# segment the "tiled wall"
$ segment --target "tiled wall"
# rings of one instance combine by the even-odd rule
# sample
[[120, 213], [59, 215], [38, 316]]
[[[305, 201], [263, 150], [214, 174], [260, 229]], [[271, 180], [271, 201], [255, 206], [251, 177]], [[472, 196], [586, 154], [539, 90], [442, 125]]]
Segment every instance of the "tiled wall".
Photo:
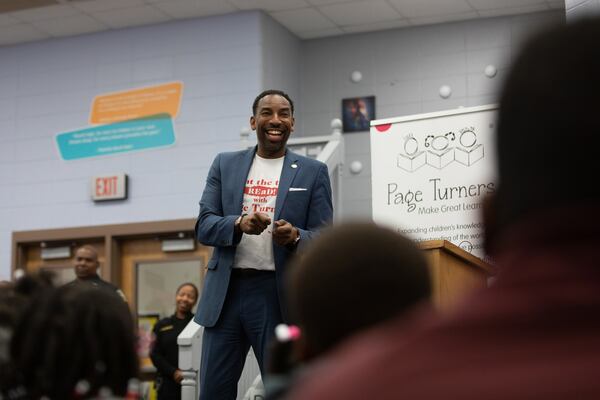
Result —
[[[341, 98], [376, 95], [376, 119], [387, 118], [497, 102], [499, 88], [514, 55], [525, 37], [545, 24], [564, 22], [564, 11], [460, 22], [337, 37], [303, 42], [301, 99], [302, 111], [296, 119], [303, 121], [305, 133], [323, 132], [333, 118], [341, 118]], [[371, 214], [370, 170], [371, 156], [368, 133], [346, 133], [346, 163], [343, 182], [343, 218], [369, 218]], [[347, 169], [353, 160], [363, 163], [363, 171], [355, 176]], [[441, 85], [450, 85], [453, 94], [447, 99], [441, 99], [438, 93]], [[497, 75], [492, 79], [485, 76], [484, 69], [490, 63], [498, 69]], [[350, 81], [350, 74], [355, 70], [362, 72], [363, 80], [357, 84]]]
[[299, 99], [300, 76], [301, 60], [301, 41], [269, 16], [262, 14], [262, 57], [263, 61], [262, 80], [264, 89], [279, 89], [285, 91], [294, 100], [297, 112], [300, 104], [297, 104]]
[[[75, 37], [0, 48], [0, 279], [9, 276], [11, 231], [186, 218], [194, 218], [198, 212], [198, 202], [211, 161], [218, 151], [236, 149], [239, 145], [240, 127], [247, 126], [252, 99], [262, 88], [262, 13], [250, 12]], [[175, 123], [176, 144], [172, 147], [135, 153], [72, 161], [61, 161], [54, 143], [55, 134], [88, 126], [91, 101], [98, 94], [156, 84], [171, 81], [184, 82], [182, 106]], [[94, 204], [90, 199], [90, 178], [95, 174], [125, 172], [131, 177], [130, 198], [124, 202]]]

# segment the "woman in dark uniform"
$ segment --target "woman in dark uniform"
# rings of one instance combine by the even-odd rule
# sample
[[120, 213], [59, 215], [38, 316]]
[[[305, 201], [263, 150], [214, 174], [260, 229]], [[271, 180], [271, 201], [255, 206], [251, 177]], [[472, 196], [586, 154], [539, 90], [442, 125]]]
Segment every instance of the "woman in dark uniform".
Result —
[[158, 400], [177, 400], [181, 399], [181, 382], [183, 378], [182, 372], [178, 368], [178, 352], [177, 337], [193, 317], [192, 310], [198, 299], [198, 289], [193, 283], [184, 283], [178, 287], [176, 294], [176, 308], [175, 313], [171, 316], [160, 320], [155, 326], [153, 330], [155, 337], [155, 342], [150, 355], [151, 359], [157, 370], [158, 396]]

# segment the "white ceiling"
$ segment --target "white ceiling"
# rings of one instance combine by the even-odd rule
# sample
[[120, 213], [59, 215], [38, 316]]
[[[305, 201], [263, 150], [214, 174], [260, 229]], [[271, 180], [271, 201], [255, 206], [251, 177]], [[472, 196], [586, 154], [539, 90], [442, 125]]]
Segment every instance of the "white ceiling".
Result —
[[[175, 20], [223, 14], [245, 10], [263, 10], [299, 37], [305, 39], [402, 27], [506, 15], [511, 15], [565, 8], [565, 0], [46, 0], [41, 2], [52, 5], [0, 13], [0, 46], [57, 37], [69, 36], [120, 28], [152, 24]], [[23, 0], [0, 0], [4, 2], [11, 1], [15, 4], [24, 4]]]

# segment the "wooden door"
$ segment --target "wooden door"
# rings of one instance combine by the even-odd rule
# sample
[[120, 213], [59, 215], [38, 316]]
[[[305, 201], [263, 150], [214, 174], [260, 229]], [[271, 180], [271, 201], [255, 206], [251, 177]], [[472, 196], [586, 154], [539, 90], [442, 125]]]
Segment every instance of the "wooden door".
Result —
[[198, 245], [193, 251], [163, 252], [161, 240], [153, 237], [119, 239], [120, 259], [120, 277], [121, 287], [127, 299], [132, 311], [137, 318], [138, 328], [140, 364], [145, 379], [150, 378], [154, 368], [149, 358], [150, 344], [152, 340], [151, 332], [154, 324], [162, 318], [172, 315], [175, 310], [175, 291], [183, 283], [191, 282], [196, 285], [200, 293], [202, 289], [205, 270], [211, 252], [210, 248]]
[[[164, 252], [162, 249], [162, 241], [154, 237], [144, 237], [140, 238], [127, 238], [119, 241], [120, 255], [120, 260], [118, 264], [120, 267], [120, 285], [133, 311], [137, 314], [139, 266], [154, 263], [162, 263], [166, 265], [170, 263], [180, 262], [197, 261], [198, 265], [200, 281], [194, 282], [200, 291], [203, 283], [204, 270], [211, 253], [211, 249], [207, 247], [199, 245], [193, 250], [189, 251], [171, 252]], [[158, 278], [164, 280], [164, 285], [168, 284], [168, 268], [165, 268], [163, 276]], [[175, 291], [176, 287], [170, 287], [174, 299]]]

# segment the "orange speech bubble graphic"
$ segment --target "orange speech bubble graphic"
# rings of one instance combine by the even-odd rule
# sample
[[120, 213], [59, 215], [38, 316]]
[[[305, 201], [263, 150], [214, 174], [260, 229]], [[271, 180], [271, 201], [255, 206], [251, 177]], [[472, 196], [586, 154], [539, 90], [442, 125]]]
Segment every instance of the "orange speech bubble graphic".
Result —
[[135, 119], [157, 114], [169, 114], [171, 118], [175, 118], [179, 111], [183, 86], [183, 82], [174, 82], [165, 84], [118, 92], [96, 96], [93, 101], [90, 119], [90, 123], [95, 124], [104, 124]]

